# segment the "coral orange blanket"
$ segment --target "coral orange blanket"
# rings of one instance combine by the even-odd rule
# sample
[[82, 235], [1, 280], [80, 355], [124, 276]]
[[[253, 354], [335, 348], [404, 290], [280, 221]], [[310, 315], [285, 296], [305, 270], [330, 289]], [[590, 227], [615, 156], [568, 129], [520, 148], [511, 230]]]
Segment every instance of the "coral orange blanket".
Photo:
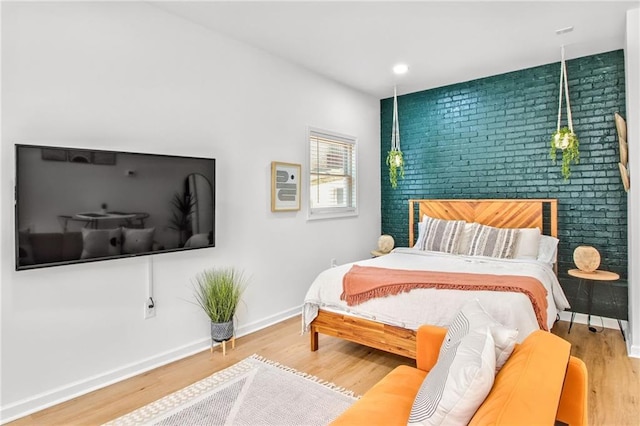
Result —
[[537, 278], [525, 276], [482, 274], [455, 272], [447, 272], [416, 270], [405, 270], [353, 265], [343, 279], [343, 292], [339, 298], [346, 301], [349, 306], [360, 304], [372, 298], [393, 295], [419, 288], [470, 290], [480, 291], [485, 290], [519, 292], [528, 296], [531, 301], [540, 329], [547, 330], [547, 291]]

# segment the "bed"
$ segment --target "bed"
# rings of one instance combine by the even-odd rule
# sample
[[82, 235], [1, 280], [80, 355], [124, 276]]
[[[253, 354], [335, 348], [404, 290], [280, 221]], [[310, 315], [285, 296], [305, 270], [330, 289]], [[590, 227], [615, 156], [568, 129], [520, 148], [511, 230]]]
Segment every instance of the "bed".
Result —
[[[446, 327], [465, 302], [475, 298], [497, 321], [519, 330], [518, 340], [521, 341], [534, 330], [551, 328], [559, 312], [570, 307], [558, 282], [555, 269], [555, 248], [557, 244], [557, 199], [516, 200], [409, 200], [409, 247], [397, 248], [387, 255], [334, 267], [321, 272], [314, 281], [306, 294], [302, 312], [303, 330], [310, 333], [310, 349], [315, 352], [318, 348], [318, 334], [329, 335], [415, 359], [415, 330], [422, 324], [432, 324]], [[414, 271], [434, 271], [453, 275], [461, 273], [501, 276], [506, 279], [534, 279], [544, 286], [543, 294], [546, 302], [544, 307], [522, 292], [481, 290], [460, 290], [454, 288], [419, 288], [383, 297], [374, 297], [353, 306], [341, 299], [344, 276], [356, 268], [371, 270]], [[454, 251], [448, 253], [417, 248], [425, 238], [423, 220], [465, 221], [465, 232], [476, 232], [474, 227], [517, 228], [519, 231], [503, 231], [523, 238], [514, 242], [525, 244], [524, 235], [547, 235], [536, 240], [535, 254], [516, 258], [497, 258]], [[418, 242], [414, 242], [417, 228]]]

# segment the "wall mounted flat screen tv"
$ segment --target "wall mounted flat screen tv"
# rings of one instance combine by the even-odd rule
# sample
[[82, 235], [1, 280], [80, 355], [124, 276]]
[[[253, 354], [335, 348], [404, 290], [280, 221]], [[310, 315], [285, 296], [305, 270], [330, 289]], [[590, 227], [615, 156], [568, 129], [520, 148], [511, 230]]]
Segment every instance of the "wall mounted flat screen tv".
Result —
[[15, 255], [16, 269], [21, 270], [209, 247], [215, 246], [215, 159], [31, 145], [16, 145]]

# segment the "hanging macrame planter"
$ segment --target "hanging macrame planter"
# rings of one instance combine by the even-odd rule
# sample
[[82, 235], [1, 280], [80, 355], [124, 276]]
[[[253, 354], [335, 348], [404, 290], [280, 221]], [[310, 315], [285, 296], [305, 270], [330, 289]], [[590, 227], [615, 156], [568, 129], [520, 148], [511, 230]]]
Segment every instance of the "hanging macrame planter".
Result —
[[386, 163], [389, 168], [389, 177], [391, 185], [393, 189], [397, 189], [398, 178], [404, 178], [404, 163], [402, 151], [400, 149], [400, 140], [397, 101], [397, 94], [395, 86], [394, 89], [393, 119], [392, 130], [392, 136], [391, 149], [388, 153]]
[[[552, 134], [551, 141], [550, 157], [555, 163], [557, 158], [557, 150], [561, 150], [562, 156], [562, 174], [565, 180], [568, 180], [571, 174], [570, 165], [579, 163], [579, 140], [573, 129], [571, 110], [569, 96], [568, 83], [564, 50], [564, 45], [562, 48], [562, 54], [560, 80], [560, 89], [557, 126], [557, 130]], [[563, 90], [566, 98], [567, 115], [568, 127], [561, 127]]]

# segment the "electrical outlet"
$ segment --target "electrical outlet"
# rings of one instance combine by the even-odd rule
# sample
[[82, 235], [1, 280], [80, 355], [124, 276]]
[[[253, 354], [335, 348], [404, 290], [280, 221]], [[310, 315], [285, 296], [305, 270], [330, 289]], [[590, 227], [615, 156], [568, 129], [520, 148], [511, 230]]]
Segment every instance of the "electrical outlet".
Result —
[[156, 316], [156, 308], [155, 303], [152, 298], [150, 298], [145, 302], [144, 311], [144, 319], [148, 319]]
[[334, 258], [333, 257], [330, 261], [331, 268], [332, 267], [336, 267], [337, 265], [337, 260]]

